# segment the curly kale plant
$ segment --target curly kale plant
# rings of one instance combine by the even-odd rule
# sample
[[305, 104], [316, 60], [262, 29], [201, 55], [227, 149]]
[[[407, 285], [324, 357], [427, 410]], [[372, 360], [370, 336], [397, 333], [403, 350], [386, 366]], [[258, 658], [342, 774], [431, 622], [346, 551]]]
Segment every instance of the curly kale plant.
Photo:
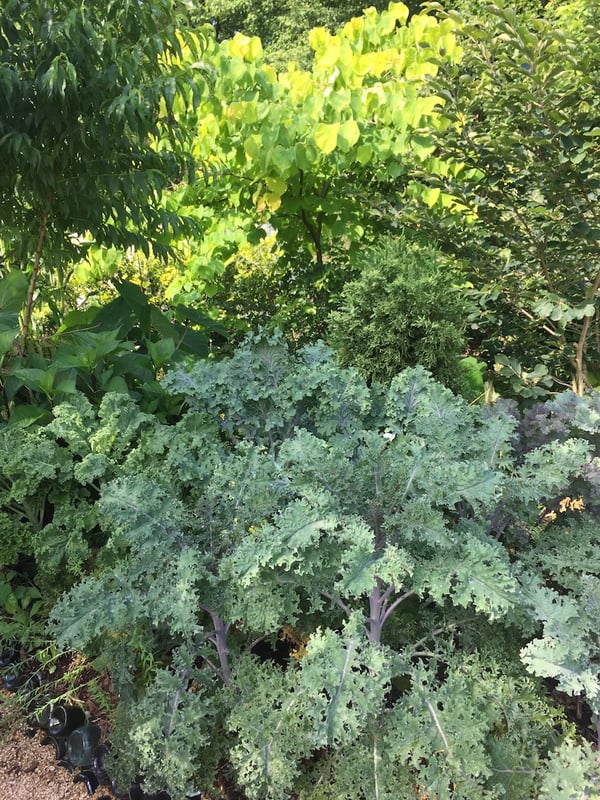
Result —
[[17, 565], [32, 555], [35, 563], [34, 571], [37, 582], [52, 595], [69, 586], [93, 566], [99, 548], [107, 538], [100, 507], [97, 503], [102, 485], [120, 475], [126, 455], [140, 442], [143, 432], [157, 426], [155, 418], [140, 411], [135, 401], [125, 394], [107, 393], [95, 409], [83, 394], [75, 394], [69, 402], [56, 407], [53, 411], [54, 418], [48, 425], [27, 427], [7, 426], [0, 429], [0, 525], [3, 535], [0, 545], [0, 563]]
[[[471, 408], [419, 367], [398, 374], [387, 388], [367, 385], [356, 371], [339, 368], [331, 351], [319, 343], [290, 354], [280, 338], [251, 337], [228, 361], [195, 363], [166, 375], [164, 388], [186, 398], [186, 411], [175, 425], [131, 421], [137, 433], [121, 450], [118, 469], [102, 484], [94, 507], [104, 538], [91, 572], [61, 598], [53, 610], [50, 628], [59, 641], [100, 659], [109, 669], [120, 699], [112, 738], [114, 767], [126, 778], [143, 772], [149, 789], [167, 785], [176, 799], [195, 789], [211, 798], [229, 784], [250, 800], [394, 799], [423, 795], [442, 800], [546, 799], [553, 777], [568, 760], [580, 794], [592, 787], [598, 772], [544, 687], [549, 684], [582, 697], [595, 714], [600, 710], [597, 624], [600, 549], [597, 518], [586, 508], [570, 519], [543, 520], [543, 500], [564, 498], [594, 457], [588, 440], [568, 437], [524, 450], [516, 446], [518, 419], [502, 409]], [[78, 469], [101, 470], [96, 454], [85, 452]], [[94, 442], [109, 442], [110, 416], [94, 432]]]

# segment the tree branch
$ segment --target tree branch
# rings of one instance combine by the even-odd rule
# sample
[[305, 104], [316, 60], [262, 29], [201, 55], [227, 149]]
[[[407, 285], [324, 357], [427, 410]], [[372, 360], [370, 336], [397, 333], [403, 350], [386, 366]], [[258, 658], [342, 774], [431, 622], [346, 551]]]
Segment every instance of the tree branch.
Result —
[[[578, 395], [582, 395], [588, 385], [585, 366], [585, 347], [586, 341], [592, 321], [594, 317], [590, 316], [586, 316], [583, 322], [581, 332], [575, 347], [575, 360], [574, 360], [576, 372], [575, 377], [575, 391]], [[589, 294], [589, 299], [594, 300], [600, 289], [600, 271], [599, 269]]]
[[321, 595], [325, 597], [335, 604], [349, 616], [350, 616], [351, 612], [350, 608], [340, 599], [334, 597], [331, 593], [322, 590]]

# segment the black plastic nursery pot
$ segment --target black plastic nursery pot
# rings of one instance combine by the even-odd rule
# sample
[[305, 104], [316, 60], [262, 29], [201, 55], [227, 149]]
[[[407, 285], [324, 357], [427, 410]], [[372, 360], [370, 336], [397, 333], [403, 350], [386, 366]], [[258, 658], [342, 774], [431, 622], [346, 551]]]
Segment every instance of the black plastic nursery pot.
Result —
[[18, 652], [15, 648], [10, 647], [4, 648], [0, 651], [0, 669], [17, 663], [18, 659]]
[[20, 658], [19, 651], [13, 647], [4, 647], [0, 653], [0, 669], [3, 670], [1, 677], [1, 684], [8, 692], [13, 692], [24, 686], [28, 679], [26, 675], [22, 671], [19, 664]]
[[67, 737], [75, 730], [85, 725], [87, 720], [86, 715], [83, 709], [77, 706], [68, 706], [58, 705], [53, 707], [48, 723], [47, 728], [50, 735]]
[[77, 767], [90, 767], [93, 765], [96, 748], [100, 744], [101, 734], [100, 726], [92, 723], [84, 725], [73, 730], [68, 738], [67, 745], [67, 757], [72, 764]]
[[[89, 721], [85, 712], [80, 706], [55, 703], [47, 696], [38, 701], [38, 707], [32, 711], [27, 720], [30, 726], [27, 735], [33, 736], [38, 730], [44, 734], [40, 741], [42, 745], [53, 747], [56, 761], [74, 775], [73, 782], [85, 784], [88, 795], [93, 796], [103, 787], [110, 790], [120, 800], [171, 800], [167, 789], [150, 794], [144, 791], [141, 778], [134, 779], [126, 791], [121, 791], [107, 773], [104, 766], [105, 756], [109, 750], [109, 744], [102, 742], [102, 729], [98, 724]], [[5, 649], [0, 652], [0, 669], [4, 669], [2, 679], [6, 691], [15, 692], [22, 688], [31, 678], [18, 670], [19, 652], [13, 649]], [[109, 800], [108, 795], [102, 795], [97, 800]], [[200, 794], [194, 797], [199, 800]]]

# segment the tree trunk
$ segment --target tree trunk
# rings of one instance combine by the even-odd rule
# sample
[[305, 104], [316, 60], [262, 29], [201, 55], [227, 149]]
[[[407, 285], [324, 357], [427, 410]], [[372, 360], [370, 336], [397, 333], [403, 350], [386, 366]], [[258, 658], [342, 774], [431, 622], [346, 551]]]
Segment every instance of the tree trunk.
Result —
[[30, 329], [34, 298], [37, 280], [41, 266], [41, 258], [45, 241], [47, 228], [48, 212], [44, 212], [42, 216], [37, 244], [35, 254], [33, 271], [30, 279], [25, 308], [24, 310], [21, 334], [21, 339], [22, 351], [25, 351]]

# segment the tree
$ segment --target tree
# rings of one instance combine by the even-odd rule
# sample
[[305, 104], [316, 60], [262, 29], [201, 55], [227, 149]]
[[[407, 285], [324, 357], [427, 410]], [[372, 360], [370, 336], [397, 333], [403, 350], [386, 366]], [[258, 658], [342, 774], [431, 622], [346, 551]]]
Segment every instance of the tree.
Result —
[[288, 70], [277, 72], [265, 60], [259, 39], [239, 34], [229, 41], [211, 43], [203, 56], [211, 73], [213, 91], [204, 97], [191, 120], [180, 114], [182, 124], [196, 127], [195, 158], [204, 165], [206, 181], [201, 190], [182, 191], [178, 197], [183, 207], [195, 206], [205, 228], [201, 257], [194, 258], [172, 289], [173, 296], [189, 300], [201, 298], [208, 287], [218, 285], [219, 276], [248, 240], [255, 242], [274, 229], [285, 273], [281, 282], [294, 293], [300, 307], [308, 310], [298, 328], [306, 332], [305, 320], [311, 315], [322, 328], [329, 298], [336, 297], [347, 276], [346, 268], [358, 250], [380, 230], [387, 200], [379, 191], [380, 183], [407, 173], [409, 163], [422, 161], [433, 149], [429, 128], [445, 126], [440, 98], [430, 93], [425, 78], [436, 73], [441, 62], [459, 58], [452, 21], [438, 23], [432, 15], [409, 16], [409, 9], [401, 3], [390, 3], [388, 9], [378, 14], [374, 8], [346, 23], [334, 36], [324, 28], [314, 29], [308, 37], [315, 56], [310, 72], [291, 65]]
[[484, 16], [463, 19], [459, 39], [465, 54], [459, 66], [444, 68], [433, 81], [433, 87], [445, 100], [444, 111], [453, 124], [436, 136], [439, 157], [456, 165], [454, 172], [432, 169], [425, 183], [442, 191], [434, 210], [443, 224], [432, 224], [443, 245], [464, 258], [476, 305], [471, 321], [474, 338], [483, 354], [514, 378], [529, 377], [524, 393], [532, 395], [544, 387], [572, 385], [579, 394], [593, 383], [600, 368], [597, 340], [600, 288], [599, 141], [600, 87], [597, 66], [599, 53], [595, 26], [578, 17], [577, 34], [568, 4], [561, 12], [563, 30], [551, 19], [532, 19], [495, 5]]
[[199, 53], [202, 38], [186, 30], [185, 5], [177, 0], [157, 0], [147, 3], [81, 3], [69, 0], [54, 6], [42, 1], [7, 0], [0, 12], [0, 154], [3, 166], [0, 176], [0, 264], [5, 272], [10, 266], [28, 272], [30, 282], [22, 320], [23, 340], [29, 335], [33, 305], [41, 276], [60, 289], [64, 285], [74, 254], [81, 253], [88, 241], [134, 247], [165, 255], [170, 239], [187, 221], [159, 205], [164, 189], [194, 177], [184, 135], [174, 124], [172, 113], [175, 98], [185, 96], [192, 105], [197, 104], [203, 81], [199, 72], [181, 64], [183, 42], [191, 52]]

